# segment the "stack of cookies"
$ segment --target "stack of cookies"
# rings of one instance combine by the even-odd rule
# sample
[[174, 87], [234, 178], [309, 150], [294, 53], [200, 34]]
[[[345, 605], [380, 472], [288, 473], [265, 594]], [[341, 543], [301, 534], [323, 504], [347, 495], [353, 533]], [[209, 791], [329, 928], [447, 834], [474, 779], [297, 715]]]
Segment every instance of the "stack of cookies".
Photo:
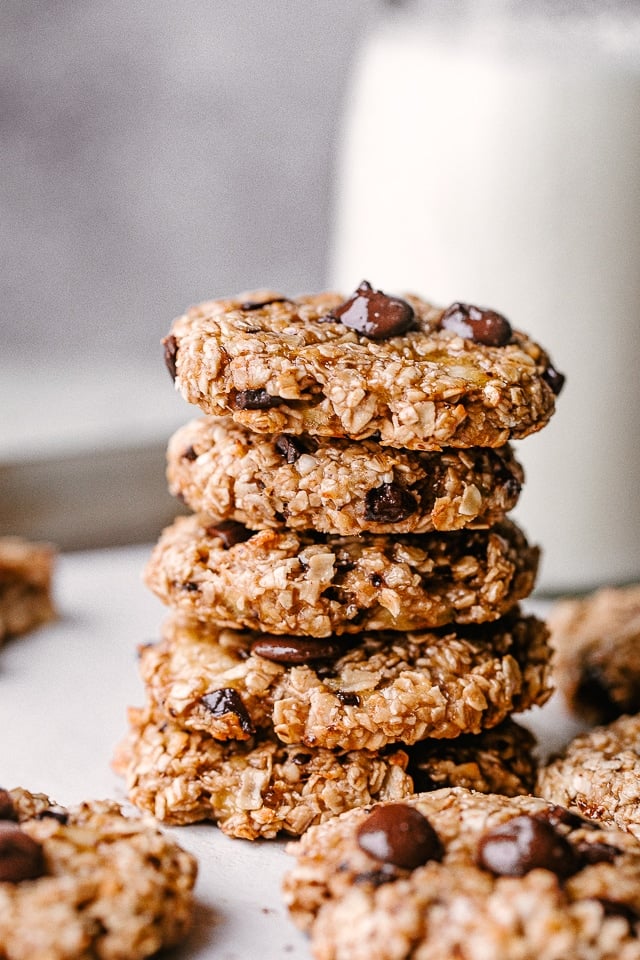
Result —
[[235, 837], [299, 835], [310, 826], [346, 809], [449, 784], [514, 795], [529, 792], [535, 779], [532, 737], [509, 718], [513, 713], [544, 702], [549, 694], [549, 647], [546, 626], [517, 607], [534, 587], [539, 552], [507, 516], [518, 498], [524, 475], [508, 443], [541, 429], [552, 415], [562, 380], [543, 350], [492, 310], [456, 303], [443, 311], [414, 296], [390, 297], [364, 282], [349, 299], [330, 293], [291, 299], [265, 291], [197, 306], [176, 321], [164, 343], [166, 361], [177, 388], [206, 415], [182, 427], [168, 443], [169, 489], [192, 510], [163, 532], [146, 569], [146, 583], [172, 610], [159, 643], [140, 650], [147, 705], [130, 711], [130, 732], [118, 749], [115, 767], [126, 776], [131, 801], [169, 823], [211, 819]]

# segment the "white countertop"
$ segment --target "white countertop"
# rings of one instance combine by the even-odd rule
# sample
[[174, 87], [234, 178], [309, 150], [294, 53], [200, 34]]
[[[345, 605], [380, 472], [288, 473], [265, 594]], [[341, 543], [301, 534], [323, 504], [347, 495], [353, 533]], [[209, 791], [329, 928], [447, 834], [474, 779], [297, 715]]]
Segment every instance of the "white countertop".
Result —
[[[114, 746], [126, 731], [126, 707], [143, 703], [142, 684], [137, 673], [136, 648], [139, 643], [156, 638], [166, 611], [141, 583], [141, 572], [152, 547], [144, 546], [61, 555], [56, 572], [54, 589], [61, 619], [24, 637], [13, 639], [0, 649], [0, 782], [6, 788], [17, 786], [46, 793], [64, 805], [103, 796], [124, 801], [123, 783], [109, 768]], [[196, 891], [198, 903], [193, 933], [185, 945], [170, 955], [178, 960], [270, 960], [310, 960], [307, 940], [290, 924], [280, 900], [280, 882], [289, 862], [283, 843], [230, 840], [210, 823], [173, 829], [171, 833], [199, 858], [200, 870]], [[528, 723], [539, 736], [544, 750], [556, 749], [578, 729], [556, 700], [527, 716]]]

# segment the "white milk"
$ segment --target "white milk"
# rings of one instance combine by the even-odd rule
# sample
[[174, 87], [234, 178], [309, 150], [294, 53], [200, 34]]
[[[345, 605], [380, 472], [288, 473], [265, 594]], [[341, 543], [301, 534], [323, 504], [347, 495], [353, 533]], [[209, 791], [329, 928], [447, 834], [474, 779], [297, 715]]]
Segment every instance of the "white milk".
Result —
[[348, 293], [364, 278], [386, 291], [415, 291], [442, 305], [461, 300], [495, 308], [542, 343], [567, 379], [552, 423], [539, 434], [516, 444], [528, 477], [515, 517], [545, 553], [538, 586], [545, 591], [571, 590], [640, 578], [640, 37], [637, 20], [622, 27], [607, 20], [581, 28], [565, 22], [550, 33], [519, 21], [434, 26], [411, 12], [384, 22], [366, 41], [353, 77], [346, 113], [336, 199], [332, 284]]

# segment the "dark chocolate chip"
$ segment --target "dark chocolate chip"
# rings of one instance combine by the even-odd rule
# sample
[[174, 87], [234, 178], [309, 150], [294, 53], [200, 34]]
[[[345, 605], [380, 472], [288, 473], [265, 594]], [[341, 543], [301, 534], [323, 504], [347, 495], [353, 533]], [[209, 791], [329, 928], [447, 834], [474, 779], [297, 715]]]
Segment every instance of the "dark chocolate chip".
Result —
[[532, 870], [539, 868], [549, 870], [561, 878], [565, 878], [577, 872], [582, 866], [579, 856], [569, 842], [547, 821], [528, 815], [520, 815], [492, 829], [481, 838], [478, 850], [478, 864], [496, 875], [511, 876], [523, 876]]
[[381, 486], [368, 491], [365, 498], [365, 518], [369, 521], [383, 523], [397, 523], [405, 519], [417, 510], [417, 501], [413, 495], [398, 484], [393, 482], [381, 484]]
[[337, 321], [361, 334], [373, 339], [385, 339], [403, 334], [411, 327], [414, 319], [414, 311], [410, 304], [403, 300], [373, 289], [367, 281], [363, 281], [352, 296], [323, 319]]
[[585, 710], [596, 716], [604, 723], [608, 723], [618, 718], [625, 710], [624, 706], [616, 701], [610, 688], [605, 672], [600, 664], [592, 661], [584, 663], [581, 670], [579, 683], [577, 687], [575, 695], [577, 703], [583, 705]]
[[278, 453], [283, 456], [288, 464], [292, 464], [297, 461], [304, 451], [303, 445], [297, 437], [285, 434], [280, 434], [275, 440], [275, 447]]
[[535, 814], [537, 819], [546, 821], [555, 827], [561, 825], [567, 826], [572, 830], [577, 829], [581, 829], [601, 830], [600, 825], [594, 821], [585, 818], [576, 813], [556, 804], [550, 804], [547, 808]]
[[191, 445], [183, 451], [182, 456], [183, 459], [193, 462], [198, 458], [198, 454], [193, 446]]
[[335, 694], [338, 700], [345, 706], [359, 706], [361, 702], [360, 698], [357, 693], [341, 690], [337, 690]]
[[0, 882], [8, 882], [15, 883], [29, 879], [34, 879], [43, 875], [44, 871], [44, 859], [41, 845], [34, 840], [15, 823], [3, 820], [0, 824]]
[[9, 820], [17, 820], [17, 812], [15, 808], [11, 797], [8, 791], [4, 788], [0, 788], [0, 821]]
[[574, 846], [583, 865], [589, 865], [602, 862], [612, 863], [621, 853], [620, 849], [611, 844], [601, 842], [593, 843], [589, 843], [584, 840]]
[[37, 814], [35, 819], [39, 820], [48, 819], [53, 819], [63, 825], [68, 824], [69, 816], [68, 812], [61, 808], [53, 807], [52, 808], [48, 808], [41, 811]]
[[370, 815], [359, 827], [356, 837], [359, 847], [373, 857], [383, 862], [407, 869], [412, 869], [431, 860], [441, 860], [443, 855], [443, 847], [435, 831], [427, 819], [415, 808], [403, 803], [393, 803], [374, 808]]
[[249, 530], [243, 525], [235, 521], [229, 520], [207, 526], [205, 532], [208, 537], [220, 539], [225, 549], [228, 549], [237, 544], [246, 541], [253, 535], [254, 531]]
[[311, 754], [303, 753], [296, 753], [292, 758], [292, 762], [298, 765], [305, 766], [311, 759]]
[[305, 637], [264, 637], [254, 642], [251, 647], [251, 653], [257, 655], [274, 662], [293, 665], [304, 664], [319, 660], [335, 660], [345, 652], [345, 646], [329, 638], [318, 639]]
[[199, 584], [193, 581], [185, 581], [182, 586], [185, 591], [190, 592], [196, 592], [200, 589]]
[[265, 389], [249, 389], [234, 392], [231, 397], [232, 406], [237, 410], [251, 410], [268, 409], [281, 403], [281, 398], [275, 396], [271, 396]]
[[566, 379], [565, 375], [556, 370], [550, 363], [542, 375], [543, 379], [551, 389], [556, 396], [559, 395], [565, 383]]
[[605, 916], [619, 916], [625, 919], [632, 928], [640, 920], [640, 916], [635, 908], [629, 904], [605, 898], [596, 898], [601, 905]]
[[374, 573], [369, 576], [370, 581], [374, 587], [379, 588], [384, 583], [382, 576], [378, 573]]
[[178, 349], [178, 343], [176, 337], [172, 335], [168, 335], [162, 342], [164, 346], [164, 358], [166, 366], [173, 380], [175, 381], [177, 374], [176, 364]]
[[459, 336], [487, 346], [504, 346], [511, 340], [513, 331], [509, 322], [504, 316], [490, 309], [481, 308], [471, 304], [455, 302], [445, 310], [441, 318], [441, 327], [451, 331]]
[[284, 297], [276, 297], [262, 301], [247, 301], [240, 304], [240, 309], [245, 312], [257, 310], [272, 304], [279, 303], [289, 302], [288, 298]]
[[220, 717], [230, 713], [234, 714], [238, 719], [242, 731], [249, 735], [254, 734], [254, 728], [249, 714], [241, 697], [234, 688], [223, 688], [206, 693], [200, 701], [207, 711], [215, 717]]

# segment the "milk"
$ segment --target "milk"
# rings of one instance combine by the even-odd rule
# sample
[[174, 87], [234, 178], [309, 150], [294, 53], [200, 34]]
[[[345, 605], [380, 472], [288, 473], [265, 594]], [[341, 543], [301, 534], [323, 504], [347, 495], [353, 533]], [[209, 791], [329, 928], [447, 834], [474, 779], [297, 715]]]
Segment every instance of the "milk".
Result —
[[457, 299], [495, 308], [549, 349], [555, 367], [568, 376], [554, 419], [541, 433], [515, 444], [526, 469], [526, 483], [514, 517], [545, 552], [538, 586], [545, 592], [578, 590], [640, 578], [640, 35], [635, 21], [532, 26], [521, 21], [436, 24], [407, 14], [384, 22], [366, 39], [352, 79], [337, 176], [331, 282], [349, 293], [364, 278], [385, 291], [419, 293], [444, 306]]

